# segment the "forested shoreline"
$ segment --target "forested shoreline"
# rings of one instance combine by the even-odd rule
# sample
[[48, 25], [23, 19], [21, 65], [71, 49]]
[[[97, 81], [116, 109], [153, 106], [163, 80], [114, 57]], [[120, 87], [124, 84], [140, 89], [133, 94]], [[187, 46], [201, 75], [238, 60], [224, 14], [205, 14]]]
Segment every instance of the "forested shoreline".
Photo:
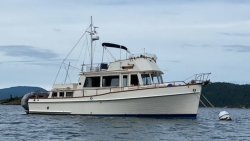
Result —
[[[214, 82], [216, 83], [211, 83], [207, 85], [203, 86], [202, 90], [202, 94], [216, 107], [220, 107], [237, 108], [250, 108], [250, 84], [244, 84], [242, 85], [229, 83], [223, 82]], [[201, 100], [208, 106], [209, 105], [206, 101], [203, 96], [201, 96]], [[201, 106], [202, 106], [201, 102], [200, 105]]]
[[[223, 82], [215, 82], [206, 85], [202, 87], [202, 92], [201, 99], [205, 104], [205, 105], [209, 107], [209, 103], [204, 99], [203, 95], [214, 105], [212, 106], [219, 107], [238, 108], [250, 108], [250, 84], [246, 84], [242, 85], [229, 83]], [[22, 96], [15, 96], [15, 97], [10, 94], [9, 93], [9, 98], [0, 100], [0, 104], [13, 105], [20, 105]], [[28, 87], [22, 87], [23, 89], [27, 88], [31, 89]], [[200, 102], [200, 106], [203, 106], [202, 102], [201, 104]], [[40, 88], [43, 90], [45, 89]]]

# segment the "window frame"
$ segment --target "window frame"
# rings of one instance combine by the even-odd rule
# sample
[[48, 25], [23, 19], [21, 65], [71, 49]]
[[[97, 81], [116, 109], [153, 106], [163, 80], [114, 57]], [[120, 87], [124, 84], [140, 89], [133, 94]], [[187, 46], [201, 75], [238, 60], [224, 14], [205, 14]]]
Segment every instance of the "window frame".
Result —
[[[86, 76], [83, 87], [86, 88], [96, 88], [101, 87], [101, 76]], [[91, 86], [86, 86], [88, 85], [90, 84], [86, 84], [89, 80], [87, 79], [91, 78]], [[98, 81], [94, 82], [93, 81], [92, 77], [93, 78], [99, 78]], [[97, 83], [95, 84], [99, 83], [99, 86], [95, 85], [93, 86], [94, 83]]]
[[[152, 83], [151, 74], [149, 73], [141, 73], [142, 83], [144, 85], [151, 85]], [[146, 81], [144, 84], [144, 80], [147, 81], [147, 80], [150, 82], [146, 83]], [[148, 76], [149, 77], [146, 76], [147, 74]], [[143, 75], [144, 75], [144, 76], [143, 77]]]
[[[133, 74], [130, 74], [130, 78], [129, 85], [131, 86], [139, 86], [140, 84], [139, 78], [137, 73], [135, 74], [131, 73]], [[137, 81], [137, 85], [136, 84], [132, 84], [132, 76], [136, 76], [138, 83]]]
[[[71, 92], [66, 92], [65, 97], [73, 97], [73, 95], [75, 93]], [[71, 96], [68, 96], [69, 93], [73, 94]]]
[[[128, 87], [129, 78], [128, 80], [129, 75], [127, 74], [122, 74], [122, 82], [121, 80], [122, 84], [122, 88], [123, 87]], [[126, 85], [124, 86], [124, 75], [126, 78]]]
[[[58, 92], [52, 92], [52, 97], [58, 97]], [[56, 95], [55, 96], [55, 94], [56, 94]]]
[[[120, 75], [119, 74], [117, 75], [106, 75], [102, 76], [101, 83], [102, 88], [103, 87], [118, 87], [120, 86]], [[118, 84], [118, 85], [113, 86], [115, 85], [111, 85], [112, 83], [112, 78], [110, 81], [110, 86], [105, 85], [107, 84], [104, 85], [106, 86], [103, 85], [104, 83], [104, 79], [105, 81], [108, 80], [104, 78], [107, 77], [105, 78], [109, 77], [113, 77], [116, 76], [117, 77], [118, 75], [118, 82], [117, 80]], [[105, 82], [106, 84], [108, 82]]]

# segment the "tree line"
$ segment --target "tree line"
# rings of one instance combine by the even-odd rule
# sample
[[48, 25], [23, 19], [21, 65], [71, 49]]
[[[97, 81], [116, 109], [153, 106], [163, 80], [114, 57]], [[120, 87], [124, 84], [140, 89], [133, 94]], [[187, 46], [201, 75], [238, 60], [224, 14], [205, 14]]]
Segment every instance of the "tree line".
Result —
[[[239, 108], [250, 108], [250, 84], [246, 84], [242, 85], [229, 83], [223, 82], [217, 82], [213, 83], [203, 86], [202, 90], [202, 94], [216, 107], [220, 107]], [[203, 96], [201, 96], [201, 100], [208, 106], [209, 105], [206, 101]], [[200, 105], [201, 106], [202, 106], [201, 102]]]
[[[250, 84], [246, 84], [242, 85], [229, 83], [223, 82], [214, 82], [216, 83], [211, 83], [202, 87], [202, 95], [203, 95], [214, 105], [212, 106], [219, 107], [238, 108], [250, 108]], [[22, 96], [14, 96], [11, 94], [9, 94], [9, 98], [2, 100], [0, 100], [0, 104], [15, 104], [19, 105], [21, 102], [21, 100]], [[201, 96], [201, 100], [205, 103], [206, 106], [209, 106], [209, 103], [205, 100], [203, 96]], [[200, 102], [200, 106], [203, 106], [202, 102], [201, 104]]]

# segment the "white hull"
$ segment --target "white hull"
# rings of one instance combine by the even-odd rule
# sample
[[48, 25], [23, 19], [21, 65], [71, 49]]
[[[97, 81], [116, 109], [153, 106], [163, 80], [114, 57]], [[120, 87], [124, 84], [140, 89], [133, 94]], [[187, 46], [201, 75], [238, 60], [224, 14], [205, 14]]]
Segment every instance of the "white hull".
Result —
[[91, 115], [118, 116], [154, 116], [187, 117], [196, 117], [198, 109], [201, 87], [201, 85], [193, 85], [187, 86], [169, 87], [139, 90], [120, 92], [102, 95], [89, 97], [73, 98], [58, 98], [36, 99], [29, 99], [29, 113], [46, 114], [68, 114]]

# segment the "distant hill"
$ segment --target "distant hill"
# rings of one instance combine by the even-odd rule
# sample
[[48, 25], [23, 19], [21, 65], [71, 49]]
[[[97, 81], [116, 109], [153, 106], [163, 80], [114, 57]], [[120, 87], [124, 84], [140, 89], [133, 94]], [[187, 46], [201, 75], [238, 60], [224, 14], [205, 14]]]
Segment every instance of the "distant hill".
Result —
[[[217, 83], [212, 83], [204, 86], [202, 90], [202, 94], [204, 94], [207, 99], [216, 107], [231, 107], [246, 108], [250, 108], [250, 84], [246, 84], [242, 85], [229, 83], [221, 82], [215, 82]], [[201, 99], [204, 103], [206, 101], [202, 96]], [[205, 104], [208, 106], [208, 103]]]
[[[241, 85], [223, 82], [215, 82], [210, 84], [203, 86], [202, 90], [202, 94], [216, 107], [231, 107], [246, 108], [250, 108], [250, 84]], [[32, 91], [46, 91], [45, 89], [38, 87], [22, 86], [18, 86], [16, 87], [7, 88], [3, 89], [0, 89], [0, 100], [7, 99], [9, 99], [11, 94], [13, 98], [18, 97], [22, 97], [23, 95]], [[208, 107], [209, 105], [205, 100], [201, 95], [201, 99]], [[199, 106], [202, 106], [201, 102]]]
[[32, 91], [47, 91], [44, 89], [39, 87], [23, 86], [18, 86], [16, 87], [12, 87], [8, 88], [0, 89], [0, 100], [5, 99], [11, 98], [10, 97], [11, 94], [13, 98], [16, 97], [22, 97], [23, 95]]

